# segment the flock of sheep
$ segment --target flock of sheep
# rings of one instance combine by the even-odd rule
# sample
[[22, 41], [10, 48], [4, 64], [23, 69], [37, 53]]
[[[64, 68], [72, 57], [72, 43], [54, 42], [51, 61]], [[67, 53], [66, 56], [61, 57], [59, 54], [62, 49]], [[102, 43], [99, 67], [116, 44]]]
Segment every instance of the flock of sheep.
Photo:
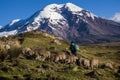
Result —
[[[71, 64], [76, 64], [80, 66], [84, 66], [83, 67], [88, 69], [90, 68], [92, 69], [97, 68], [101, 65], [99, 60], [98, 59], [94, 59], [93, 57], [93, 59], [89, 59], [82, 56], [78, 54], [77, 56], [73, 55], [70, 55], [70, 51], [67, 51], [67, 50], [63, 52], [53, 52], [43, 49], [37, 48], [33, 49], [29, 48], [22, 48], [21, 52], [23, 56], [27, 58], [28, 59], [34, 59], [40, 61], [46, 61], [44, 60], [48, 61], [52, 61], [56, 63], [70, 64], [73, 63]], [[8, 44], [6, 45], [2, 44], [2, 43], [1, 41], [0, 49], [4, 49], [8, 50], [12, 48], [16, 48], [16, 47], [20, 48], [20, 45], [18, 41], [10, 41], [6, 43]], [[111, 63], [107, 62], [109, 63], [104, 63], [104, 66], [108, 67], [113, 69], [113, 67], [112, 63]]]
[[[34, 59], [38, 60], [39, 61], [52, 61], [56, 63], [69, 64], [76, 64], [80, 66], [84, 66], [83, 67], [88, 69], [91, 68], [91, 69], [98, 68], [100, 65], [100, 63], [98, 59], [93, 59], [95, 58], [91, 59], [88, 59], [78, 54], [77, 56], [73, 55], [66, 54], [69, 52], [58, 52], [60, 53], [55, 52], [57, 53], [53, 52], [53, 53], [49, 51], [42, 49], [37, 48], [37, 49], [24, 48], [22, 51], [22, 52], [25, 57], [30, 59], [34, 57]], [[109, 63], [104, 63], [104, 66], [111, 68], [113, 68], [113, 65], [112, 64], [108, 62]]]

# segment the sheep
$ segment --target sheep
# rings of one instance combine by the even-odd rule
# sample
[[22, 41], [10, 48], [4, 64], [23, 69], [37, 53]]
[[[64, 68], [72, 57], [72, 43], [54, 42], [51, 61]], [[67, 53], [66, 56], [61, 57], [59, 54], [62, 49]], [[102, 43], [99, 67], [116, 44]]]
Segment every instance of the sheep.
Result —
[[50, 58], [51, 54], [50, 51], [42, 51], [41, 54], [41, 56], [48, 58]]
[[38, 56], [34, 59], [40, 61], [45, 61], [45, 58], [41, 56]]
[[89, 59], [85, 59], [84, 57], [83, 64], [85, 67], [85, 68], [89, 68], [90, 66], [90, 60]]
[[58, 45], [61, 45], [60, 41], [55, 39], [53, 39], [52, 43], [54, 43]]
[[50, 59], [51, 55], [51, 52], [49, 51], [43, 51], [45, 52], [41, 55], [46, 59]]
[[49, 51], [47, 51], [43, 49], [38, 48], [34, 50], [36, 56], [41, 56], [45, 58], [46, 59], [50, 59], [51, 55], [51, 52]]
[[80, 66], [84, 66], [85, 68], [89, 68], [90, 66], [90, 60], [86, 58], [80, 57], [79, 60], [79, 64]]
[[30, 59], [35, 58], [34, 50], [33, 52], [32, 49], [28, 48], [24, 48], [22, 51], [23, 55], [27, 58]]
[[58, 53], [55, 58], [55, 62], [62, 61], [60, 60], [65, 61], [66, 57], [65, 53]]
[[104, 64], [105, 66], [106, 67], [112, 69], [113, 69], [113, 67], [112, 63], [108, 62]]
[[83, 66], [84, 58], [82, 57], [80, 57], [78, 61], [78, 64], [82, 66]]
[[99, 61], [96, 59], [91, 59], [90, 62], [90, 66], [93, 70], [94, 67], [98, 68], [99, 64]]
[[37, 53], [41, 56], [42, 56], [46, 58], [50, 58], [51, 54], [50, 51], [42, 50], [39, 51], [41, 52]]
[[79, 57], [73, 56], [68, 56], [68, 58], [66, 60], [67, 63], [76, 63], [76, 62], [78, 58]]
[[25, 54], [29, 52], [30, 50], [31, 52], [31, 49], [27, 47], [25, 48], [23, 48], [22, 53]]

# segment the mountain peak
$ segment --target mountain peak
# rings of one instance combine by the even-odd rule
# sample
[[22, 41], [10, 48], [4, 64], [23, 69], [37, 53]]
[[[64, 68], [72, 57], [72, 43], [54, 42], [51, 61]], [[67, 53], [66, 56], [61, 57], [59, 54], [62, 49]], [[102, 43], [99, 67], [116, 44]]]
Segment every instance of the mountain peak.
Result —
[[75, 12], [84, 10], [82, 9], [84, 8], [80, 8], [80, 7], [75, 5], [72, 3], [66, 3], [65, 7], [68, 8], [69, 11], [74, 11]]
[[56, 3], [48, 5], [46, 7], [36, 13], [35, 17], [33, 17], [35, 22], [39, 22], [43, 20], [40, 19], [46, 19], [57, 20], [64, 19], [65, 20], [63, 15], [62, 14], [63, 10], [64, 10], [68, 9], [66, 10], [73, 12], [71, 13], [81, 12], [83, 9], [71, 3], [61, 4], [54, 4]]
[[63, 18], [59, 13], [61, 12], [61, 8], [65, 5], [61, 4], [59, 5], [57, 4], [52, 4], [48, 5], [44, 8], [38, 12], [37, 13], [34, 19], [34, 21], [39, 22], [37, 21], [41, 21], [41, 19], [62, 19]]
[[43, 9], [45, 10], [54, 11], [58, 10], [64, 6], [64, 4], [54, 4], [56, 3], [48, 5]]
[[69, 11], [76, 11], [74, 12], [78, 11], [82, 11], [84, 9], [72, 3], [61, 4], [57, 4], [53, 3], [55, 4], [51, 4], [45, 7], [44, 10], [54, 11], [58, 11], [59, 10], [65, 6], [66, 9], [67, 7]]

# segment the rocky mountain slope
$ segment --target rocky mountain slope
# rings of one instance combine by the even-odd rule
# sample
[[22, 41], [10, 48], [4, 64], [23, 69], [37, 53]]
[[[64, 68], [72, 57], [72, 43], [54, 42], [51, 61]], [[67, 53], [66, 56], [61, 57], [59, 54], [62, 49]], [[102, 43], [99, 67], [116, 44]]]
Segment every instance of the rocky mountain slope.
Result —
[[104, 19], [95, 15], [92, 13], [71, 3], [68, 3], [64, 4], [51, 4], [33, 14], [32, 16], [24, 20], [17, 19], [12, 21], [12, 22], [5, 26], [3, 27], [5, 28], [0, 29], [0, 36], [4, 36], [15, 35], [26, 32], [38, 29], [46, 32], [51, 33], [64, 39], [65, 40], [69, 41], [73, 40], [78, 43], [84, 44], [91, 43], [96, 43], [113, 42], [120, 41], [120, 23], [115, 22], [110, 20]]

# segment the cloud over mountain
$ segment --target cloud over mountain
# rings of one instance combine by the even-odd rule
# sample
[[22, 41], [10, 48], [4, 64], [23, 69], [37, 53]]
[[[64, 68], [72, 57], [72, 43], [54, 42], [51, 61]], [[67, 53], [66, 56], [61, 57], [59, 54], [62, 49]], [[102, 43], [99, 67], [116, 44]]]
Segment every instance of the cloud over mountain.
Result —
[[110, 19], [117, 22], [120, 22], [120, 13], [115, 13], [115, 15], [111, 18]]
[[2, 27], [3, 26], [0, 26], [0, 30]]

